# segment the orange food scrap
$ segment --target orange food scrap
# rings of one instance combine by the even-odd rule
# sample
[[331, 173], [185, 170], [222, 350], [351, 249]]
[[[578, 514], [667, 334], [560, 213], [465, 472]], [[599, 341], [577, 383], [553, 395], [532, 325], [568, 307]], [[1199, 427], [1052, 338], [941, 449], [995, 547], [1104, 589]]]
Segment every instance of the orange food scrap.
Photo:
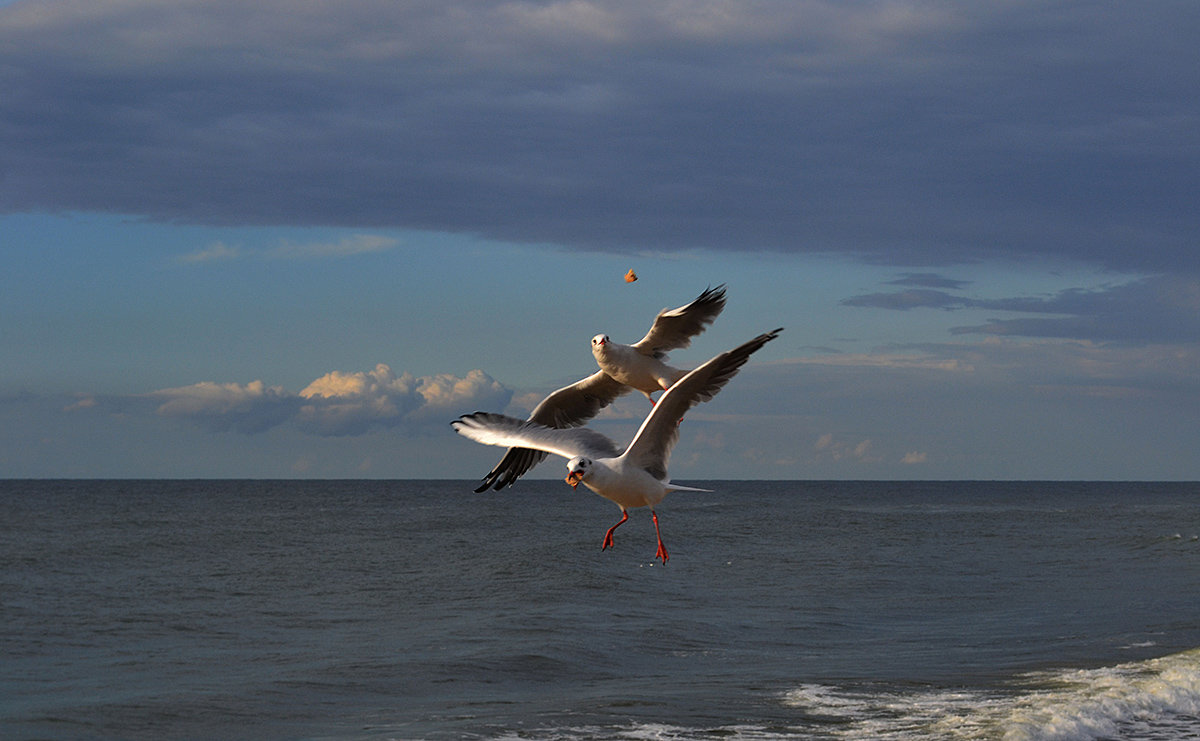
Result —
[[637, 280], [637, 276], [635, 272], [631, 269], [625, 274], [625, 281], [630, 283]]

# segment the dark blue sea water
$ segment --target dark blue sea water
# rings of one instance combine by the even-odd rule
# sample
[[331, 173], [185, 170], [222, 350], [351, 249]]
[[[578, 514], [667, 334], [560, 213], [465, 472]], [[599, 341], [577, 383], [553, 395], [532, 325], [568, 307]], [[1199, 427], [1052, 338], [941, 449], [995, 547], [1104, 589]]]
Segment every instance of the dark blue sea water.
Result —
[[599, 551], [604, 532], [620, 515], [611, 503], [557, 481], [525, 481], [502, 493], [474, 494], [474, 482], [378, 481], [0, 481], [0, 739], [1200, 739], [1200, 484], [1119, 483], [690, 482], [716, 491], [672, 494], [658, 509], [670, 563], [654, 562], [655, 538], [648, 511], [635, 509], [608, 552]]

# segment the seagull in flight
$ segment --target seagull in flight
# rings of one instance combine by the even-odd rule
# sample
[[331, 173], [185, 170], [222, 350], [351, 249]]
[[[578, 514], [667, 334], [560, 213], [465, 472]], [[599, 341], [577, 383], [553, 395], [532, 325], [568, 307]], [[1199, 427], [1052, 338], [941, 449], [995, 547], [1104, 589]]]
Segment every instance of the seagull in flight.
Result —
[[753, 353], [778, 336], [779, 328], [716, 356], [671, 384], [643, 422], [632, 442], [622, 452], [610, 438], [588, 427], [556, 428], [503, 415], [480, 412], [462, 416], [450, 424], [457, 432], [481, 444], [527, 448], [568, 458], [566, 482], [575, 488], [581, 483], [596, 493], [616, 503], [622, 511], [622, 519], [606, 531], [602, 551], [613, 545], [613, 531], [628, 519], [627, 508], [650, 507], [658, 541], [657, 557], [665, 564], [669, 557], [661, 538], [655, 506], [671, 491], [709, 491], [671, 483], [667, 469], [669, 456], [679, 437], [678, 427], [685, 413], [698, 403], [710, 400], [737, 373]]
[[[706, 290], [691, 302], [678, 308], [660, 310], [646, 336], [632, 346], [610, 342], [607, 335], [598, 335], [592, 339], [592, 350], [601, 370], [573, 384], [556, 390], [539, 403], [530, 414], [528, 421], [554, 428], [573, 428], [584, 424], [620, 396], [635, 388], [650, 396], [650, 392], [664, 389], [688, 372], [666, 366], [665, 361], [667, 351], [689, 347], [692, 339], [713, 322], [725, 306], [725, 286], [720, 285]], [[482, 492], [490, 488], [497, 490], [509, 486], [548, 456], [545, 452], [522, 447], [513, 447], [508, 450], [475, 491]]]
[[648, 333], [632, 346], [613, 342], [607, 334], [598, 334], [592, 338], [592, 353], [602, 371], [620, 383], [642, 392], [654, 404], [653, 393], [666, 390], [689, 371], [666, 365], [667, 351], [688, 347], [692, 337], [702, 332], [724, 308], [725, 300], [724, 285], [708, 289], [688, 305], [676, 309], [660, 311]]

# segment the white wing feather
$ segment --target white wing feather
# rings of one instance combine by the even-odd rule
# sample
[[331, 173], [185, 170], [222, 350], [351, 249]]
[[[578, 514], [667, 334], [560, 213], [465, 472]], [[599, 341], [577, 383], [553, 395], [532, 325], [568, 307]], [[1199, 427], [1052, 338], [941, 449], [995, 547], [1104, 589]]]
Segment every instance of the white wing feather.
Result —
[[557, 429], [504, 415], [481, 412], [463, 416], [451, 423], [456, 432], [482, 444], [507, 447], [532, 448], [570, 459], [579, 455], [594, 459], [616, 457], [619, 452], [612, 440], [597, 431], [582, 427], [578, 428]]
[[692, 371], [671, 386], [659, 399], [652, 411], [644, 421], [624, 455], [629, 462], [643, 468], [660, 480], [667, 479], [667, 466], [671, 450], [679, 438], [678, 426], [685, 413], [700, 402], [709, 401], [740, 369], [753, 353], [778, 336], [781, 328], [761, 335], [738, 347], [718, 355]]

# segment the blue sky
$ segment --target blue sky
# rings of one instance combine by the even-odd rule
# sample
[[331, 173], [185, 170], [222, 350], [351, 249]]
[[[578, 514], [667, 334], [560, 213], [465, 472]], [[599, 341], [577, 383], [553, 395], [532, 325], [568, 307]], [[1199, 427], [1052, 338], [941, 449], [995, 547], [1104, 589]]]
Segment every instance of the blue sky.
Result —
[[[545, 393], [593, 371], [588, 340], [601, 330], [624, 342], [638, 340], [659, 308], [682, 305], [710, 285], [728, 285], [728, 307], [712, 328], [672, 359], [688, 368], [771, 327], [786, 327], [713, 402], [690, 412], [671, 465], [673, 478], [1200, 479], [1200, 100], [1200, 7], [1193, 3], [971, 2], [313, 2], [198, 0], [21, 0], [0, 4], [0, 393], [0, 476], [482, 477], [502, 452], [455, 437], [447, 422], [476, 408], [522, 415]], [[627, 396], [593, 424], [627, 439], [648, 408]], [[535, 475], [561, 478], [561, 462], [547, 461]]]

